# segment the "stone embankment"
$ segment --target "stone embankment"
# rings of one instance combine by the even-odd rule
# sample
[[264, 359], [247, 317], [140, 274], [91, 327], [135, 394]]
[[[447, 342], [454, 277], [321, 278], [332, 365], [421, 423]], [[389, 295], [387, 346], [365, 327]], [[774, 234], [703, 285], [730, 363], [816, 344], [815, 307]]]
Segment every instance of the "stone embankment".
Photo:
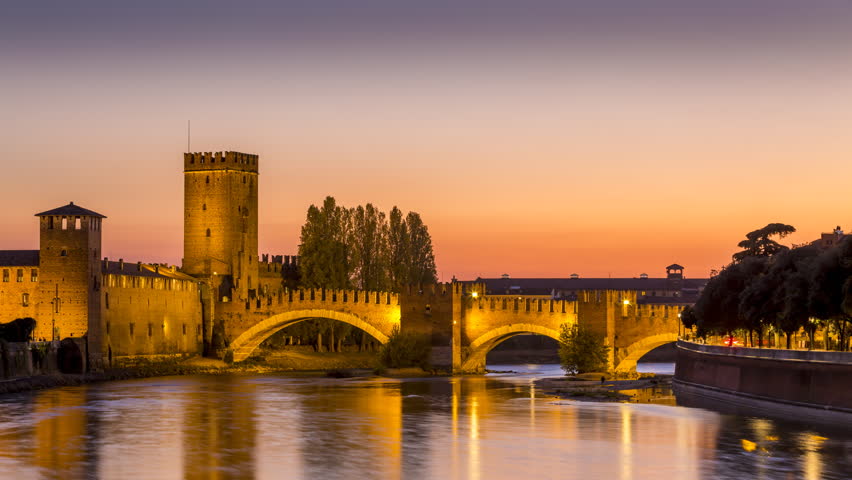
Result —
[[678, 398], [699, 397], [733, 405], [756, 408], [779, 415], [823, 419], [841, 417], [847, 421], [852, 420], [852, 361], [852, 353], [825, 351], [804, 351], [711, 346], [679, 341], [674, 386]]

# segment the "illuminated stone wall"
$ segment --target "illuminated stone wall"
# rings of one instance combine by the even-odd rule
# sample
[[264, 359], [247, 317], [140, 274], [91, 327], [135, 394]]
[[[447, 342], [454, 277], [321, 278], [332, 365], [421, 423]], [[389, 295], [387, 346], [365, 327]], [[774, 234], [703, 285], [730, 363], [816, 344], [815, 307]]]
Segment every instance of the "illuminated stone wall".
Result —
[[36, 319], [49, 319], [49, 304], [46, 308], [46, 313], [42, 315], [42, 306], [39, 300], [39, 285], [38, 280], [39, 270], [38, 266], [0, 266], [0, 323], [6, 323], [19, 318], [30, 317]]
[[[157, 272], [162, 276], [144, 276], [129, 274], [108, 274], [104, 276], [104, 285], [102, 293], [102, 311], [103, 353], [106, 360], [123, 361], [123, 357], [146, 356], [160, 356], [184, 354], [200, 354], [202, 347], [201, 310], [197, 283], [192, 279], [169, 268]], [[127, 267], [134, 270], [140, 267], [134, 264]], [[145, 265], [141, 268], [160, 268]]]
[[234, 354], [234, 361], [241, 361], [248, 357], [260, 343], [277, 331], [303, 320], [313, 318], [325, 318], [344, 322], [363, 330], [375, 338], [381, 343], [385, 343], [395, 327], [400, 325], [400, 299], [398, 294], [387, 292], [348, 290], [298, 289], [294, 290], [278, 290], [267, 295], [243, 301], [216, 302], [216, 322], [223, 322], [226, 337]]

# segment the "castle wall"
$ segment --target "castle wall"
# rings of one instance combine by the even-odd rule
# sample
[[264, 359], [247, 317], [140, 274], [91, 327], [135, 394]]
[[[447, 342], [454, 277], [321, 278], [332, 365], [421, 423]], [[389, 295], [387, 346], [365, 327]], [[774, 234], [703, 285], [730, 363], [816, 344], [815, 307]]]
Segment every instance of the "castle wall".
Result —
[[476, 298], [466, 297], [462, 299], [464, 311], [463, 343], [468, 344], [493, 330], [520, 324], [536, 325], [558, 333], [563, 323], [571, 325], [576, 324], [578, 318], [577, 311], [577, 302], [562, 300], [554, 300], [544, 296], [539, 297], [527, 296], [519, 297], [515, 295], [490, 295], [485, 297], [480, 296]]
[[261, 322], [281, 313], [300, 310], [331, 311], [354, 315], [386, 335], [390, 334], [394, 325], [400, 325], [400, 296], [394, 293], [386, 292], [347, 290], [304, 289], [274, 291], [265, 297], [242, 301], [216, 302], [216, 322], [224, 322], [226, 340], [231, 343], [244, 332]]
[[151, 355], [199, 354], [202, 350], [201, 309], [197, 284], [193, 281], [170, 278], [112, 274], [106, 274], [101, 299], [102, 310], [103, 354], [106, 360], [111, 356], [113, 360], [128, 356]]
[[[35, 266], [0, 266], [0, 323], [7, 323], [18, 318], [30, 317], [36, 319], [37, 325], [43, 322], [50, 323], [49, 314], [49, 307], [43, 311], [39, 298], [39, 268]], [[34, 338], [41, 338], [39, 335]]]

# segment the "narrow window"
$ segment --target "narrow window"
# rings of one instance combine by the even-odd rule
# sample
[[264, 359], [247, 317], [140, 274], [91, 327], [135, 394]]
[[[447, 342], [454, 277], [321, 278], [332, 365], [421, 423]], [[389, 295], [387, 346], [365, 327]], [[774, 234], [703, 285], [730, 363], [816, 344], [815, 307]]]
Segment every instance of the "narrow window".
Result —
[[152, 337], [153, 335], [153, 326], [150, 322], [148, 325], [148, 337]]
[[110, 308], [109, 298], [109, 294], [107, 293], [105, 293], [104, 302], [105, 304], [105, 308], [108, 309]]
[[66, 249], [62, 249], [60, 253], [60, 256], [64, 257], [67, 256], [67, 251]]
[[75, 220], [75, 225], [74, 229], [77, 230], [81, 230], [82, 228], [81, 219], [80, 217], [76, 217]]
[[209, 184], [210, 182], [210, 177], [208, 176], [206, 176], [206, 183]]
[[242, 183], [245, 184], [246, 182], [246, 176], [243, 176], [242, 179]]
[[23, 293], [22, 296], [22, 306], [26, 307], [29, 306], [29, 293]]
[[66, 217], [62, 217], [61, 223], [62, 225], [62, 230], [66, 230], [68, 226], [68, 222]]
[[24, 276], [23, 269], [18, 269], [17, 272], [16, 280], [18, 283], [22, 283], [24, 280]]
[[182, 333], [185, 337], [187, 333], [187, 327], [185, 323], [183, 324], [182, 325]]
[[3, 272], [3, 281], [4, 283], [8, 283], [10, 280], [10, 272], [8, 269], [4, 269]]
[[53, 230], [54, 228], [54, 217], [52, 216], [50, 217], [48, 217], [48, 228], [49, 230]]
[[110, 333], [111, 326], [109, 321], [107, 321], [106, 324], [106, 334], [109, 335]]
[[207, 237], [211, 237], [211, 230], [208, 228], [206, 231], [206, 235]]
[[38, 270], [36, 269], [31, 269], [31, 282], [37, 282], [38, 280]]
[[129, 324], [129, 328], [130, 336], [133, 337], [135, 332], [135, 324], [136, 323], [132, 322]]
[[207, 209], [207, 208], [206, 204], [203, 204], [202, 209], [202, 210], [206, 211]]

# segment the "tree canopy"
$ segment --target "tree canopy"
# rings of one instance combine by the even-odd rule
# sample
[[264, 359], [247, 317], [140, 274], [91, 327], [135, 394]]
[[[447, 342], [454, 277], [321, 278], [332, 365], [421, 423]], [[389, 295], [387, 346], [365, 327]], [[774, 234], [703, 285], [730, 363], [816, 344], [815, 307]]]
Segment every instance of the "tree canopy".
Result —
[[731, 334], [738, 330], [757, 334], [759, 346], [767, 329], [786, 335], [789, 349], [791, 335], [803, 329], [809, 334], [813, 346], [815, 329], [821, 325], [837, 335], [837, 347], [844, 350], [848, 348], [850, 324], [852, 317], [852, 236], [833, 248], [821, 249], [816, 245], [808, 245], [790, 249], [770, 237], [782, 238], [796, 229], [792, 226], [778, 223], [774, 223], [749, 233], [738, 246], [744, 249], [733, 256], [733, 261], [709, 281], [695, 305], [682, 313], [682, 322], [687, 328], [696, 327], [698, 334]]
[[734, 254], [733, 258], [736, 263], [750, 257], [762, 257], [774, 255], [789, 248], [770, 238], [776, 236], [780, 239], [796, 231], [794, 227], [790, 225], [779, 223], [770, 223], [764, 227], [748, 233], [745, 240], [742, 241], [737, 245], [744, 250]]
[[431, 283], [437, 281], [435, 259], [430, 235], [426, 226], [417, 212], [410, 212], [406, 215], [395, 206], [388, 216], [371, 204], [349, 208], [338, 205], [335, 198], [328, 196], [320, 207], [311, 204], [308, 210], [305, 223], [302, 228], [301, 243], [299, 250], [301, 283], [305, 286], [338, 289], [355, 288], [369, 290], [399, 290], [403, 285]]

